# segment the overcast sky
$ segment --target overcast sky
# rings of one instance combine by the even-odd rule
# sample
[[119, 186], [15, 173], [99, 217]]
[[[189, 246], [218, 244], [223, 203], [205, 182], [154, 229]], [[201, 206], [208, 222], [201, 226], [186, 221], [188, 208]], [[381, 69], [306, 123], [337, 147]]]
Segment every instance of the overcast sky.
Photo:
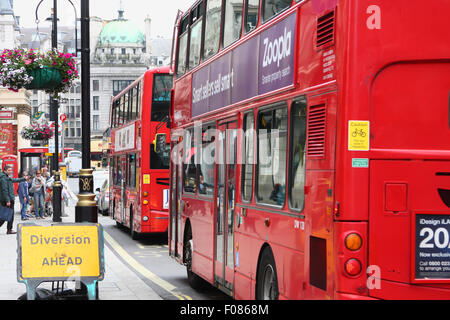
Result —
[[[165, 38], [172, 38], [173, 26], [178, 9], [184, 11], [196, 1], [193, 0], [122, 0], [123, 6], [125, 12], [124, 16], [135, 24], [145, 33], [144, 20], [148, 14], [152, 21], [151, 37], [162, 36]], [[20, 25], [25, 28], [36, 27], [35, 18], [35, 12], [40, 0], [14, 0], [14, 12], [16, 16], [20, 16]], [[90, 15], [99, 17], [108, 20], [117, 18], [121, 0], [90, 0]], [[63, 25], [74, 26], [74, 11], [68, 0], [57, 0], [59, 25]], [[44, 0], [39, 8], [38, 15], [40, 21], [39, 26], [50, 25], [45, 21], [50, 15], [53, 4], [53, 0]], [[77, 10], [78, 18], [80, 15], [80, 0], [72, 0]]]

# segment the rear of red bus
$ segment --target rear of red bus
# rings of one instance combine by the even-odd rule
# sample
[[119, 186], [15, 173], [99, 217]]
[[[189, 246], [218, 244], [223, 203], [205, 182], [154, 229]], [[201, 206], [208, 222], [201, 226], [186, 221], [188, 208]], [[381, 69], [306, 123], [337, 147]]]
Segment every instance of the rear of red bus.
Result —
[[170, 132], [170, 121], [169, 117], [170, 101], [170, 94], [172, 87], [172, 76], [169, 72], [169, 67], [162, 67], [147, 72], [144, 77], [143, 104], [143, 119], [141, 143], [141, 164], [140, 168], [141, 195], [140, 200], [141, 216], [139, 220], [135, 222], [139, 233], [156, 233], [167, 232], [168, 226], [169, 190]]
[[334, 253], [336, 265], [336, 298], [350, 299], [368, 297], [383, 299], [450, 299], [450, 118], [449, 114], [450, 74], [450, 50], [448, 26], [449, 1], [434, 0], [425, 2], [417, 0], [375, 1], [359, 0], [355, 1], [339, 1], [336, 9], [337, 81], [339, 87], [336, 155]]

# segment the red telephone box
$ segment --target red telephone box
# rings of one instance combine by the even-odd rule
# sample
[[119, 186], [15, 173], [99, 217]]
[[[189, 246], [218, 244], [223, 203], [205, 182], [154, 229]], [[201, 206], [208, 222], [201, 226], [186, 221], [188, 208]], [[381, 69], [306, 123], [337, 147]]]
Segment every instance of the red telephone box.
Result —
[[2, 172], [5, 166], [5, 165], [9, 165], [13, 167], [13, 178], [18, 178], [18, 167], [17, 156], [13, 155], [3, 155], [5, 156], [1, 156], [2, 164], [1, 163]]
[[[12, 166], [13, 168], [13, 178], [18, 178], [18, 169], [17, 156], [13, 155], [4, 155], [0, 157], [1, 162], [2, 160], [1, 167], [3, 172], [5, 166], [8, 165]], [[17, 189], [18, 183], [15, 183], [14, 186], [14, 191], [16, 195], [17, 193]]]

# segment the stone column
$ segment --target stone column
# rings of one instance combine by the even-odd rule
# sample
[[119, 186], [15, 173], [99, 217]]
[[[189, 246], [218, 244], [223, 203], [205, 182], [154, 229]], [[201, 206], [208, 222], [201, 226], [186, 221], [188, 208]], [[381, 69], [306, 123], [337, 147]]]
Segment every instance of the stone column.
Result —
[[[26, 127], [30, 125], [31, 121], [31, 107], [28, 105], [22, 105], [17, 107], [17, 126], [18, 130], [17, 135], [18, 133], [17, 141], [18, 149], [30, 147], [30, 140], [27, 140], [23, 139], [20, 133], [24, 127]], [[18, 156], [20, 159], [20, 155], [18, 151]]]

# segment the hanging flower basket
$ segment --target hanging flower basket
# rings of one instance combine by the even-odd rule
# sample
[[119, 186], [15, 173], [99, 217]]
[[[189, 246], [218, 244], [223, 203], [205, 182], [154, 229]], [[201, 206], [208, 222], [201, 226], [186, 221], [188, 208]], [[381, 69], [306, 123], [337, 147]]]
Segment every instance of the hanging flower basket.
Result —
[[48, 140], [53, 137], [54, 133], [53, 129], [47, 124], [32, 124], [28, 127], [24, 127], [21, 132], [21, 135], [23, 139], [30, 140]]
[[55, 88], [62, 83], [62, 78], [60, 72], [55, 68], [51, 68], [44, 66], [46, 67], [30, 70], [27, 74], [34, 79], [28, 84], [24, 87], [29, 90], [37, 89], [38, 90], [50, 90]]
[[18, 49], [12, 50], [6, 49], [0, 54], [0, 59], [2, 63], [0, 67], [0, 86], [6, 87], [10, 90], [17, 92], [20, 88], [43, 90], [57, 98], [59, 93], [66, 93], [73, 85], [74, 80], [78, 78], [78, 73], [75, 60], [73, 58], [72, 54], [59, 52], [55, 49], [47, 52], [46, 54], [42, 54], [31, 49]]

